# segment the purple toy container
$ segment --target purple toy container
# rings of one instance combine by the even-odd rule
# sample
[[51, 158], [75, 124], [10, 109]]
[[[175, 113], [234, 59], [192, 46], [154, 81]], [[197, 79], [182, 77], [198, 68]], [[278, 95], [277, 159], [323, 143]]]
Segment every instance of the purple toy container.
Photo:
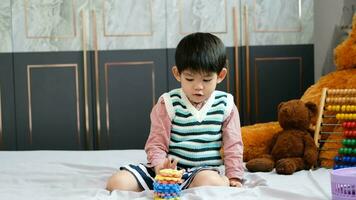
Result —
[[350, 168], [345, 168], [333, 170], [331, 173], [331, 185], [332, 199], [335, 200], [356, 200], [356, 167], [352, 167]]

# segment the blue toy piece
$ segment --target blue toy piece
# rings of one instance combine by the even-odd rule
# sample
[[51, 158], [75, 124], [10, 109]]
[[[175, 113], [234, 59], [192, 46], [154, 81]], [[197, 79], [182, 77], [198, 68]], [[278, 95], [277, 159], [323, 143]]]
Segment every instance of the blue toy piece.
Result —
[[177, 184], [163, 184], [156, 182], [154, 182], [153, 187], [154, 187], [154, 191], [158, 192], [159, 193], [169, 193], [167, 194], [173, 193], [180, 194], [181, 190], [179, 185]]

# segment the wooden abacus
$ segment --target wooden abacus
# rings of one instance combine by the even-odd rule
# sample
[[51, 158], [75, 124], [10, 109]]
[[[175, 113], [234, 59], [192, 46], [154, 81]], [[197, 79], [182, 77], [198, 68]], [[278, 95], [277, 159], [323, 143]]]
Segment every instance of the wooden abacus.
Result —
[[[316, 145], [320, 151], [333, 151], [336, 155], [333, 159], [334, 164], [333, 167], [336, 168], [352, 167], [356, 166], [356, 89], [333, 89], [323, 88], [319, 108], [319, 113], [315, 129], [314, 140]], [[343, 147], [337, 148], [325, 148], [323, 143], [338, 143], [338, 145]], [[340, 135], [340, 139], [336, 140], [328, 139], [331, 134]], [[343, 131], [334, 131], [336, 126]]]

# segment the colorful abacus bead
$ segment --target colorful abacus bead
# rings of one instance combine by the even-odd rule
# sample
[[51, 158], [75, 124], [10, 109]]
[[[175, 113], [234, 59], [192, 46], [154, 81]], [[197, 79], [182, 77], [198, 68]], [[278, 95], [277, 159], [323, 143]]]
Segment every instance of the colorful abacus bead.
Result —
[[356, 146], [356, 139], [344, 139], [342, 142], [343, 145], [346, 146], [352, 146], [350, 147]]
[[349, 155], [354, 154], [356, 155], [356, 147], [355, 149], [351, 148], [340, 148], [339, 150], [339, 154], [345, 155]]
[[344, 112], [355, 112], [356, 110], [356, 105], [328, 105], [326, 108], [326, 110], [330, 111], [339, 112], [339, 111]]
[[344, 132], [344, 136], [348, 138], [356, 138], [356, 130], [345, 130]]
[[343, 122], [342, 125], [344, 128], [352, 128], [356, 127], [356, 122], [354, 121], [346, 121], [348, 122]]
[[326, 110], [331, 111], [335, 111], [336, 112], [340, 111], [340, 105], [328, 105], [326, 109]]
[[335, 115], [336, 119], [341, 120], [356, 120], [356, 113], [339, 113]]
[[340, 162], [347, 163], [356, 164], [356, 157], [354, 156], [335, 156], [334, 159], [334, 161], [339, 163]]

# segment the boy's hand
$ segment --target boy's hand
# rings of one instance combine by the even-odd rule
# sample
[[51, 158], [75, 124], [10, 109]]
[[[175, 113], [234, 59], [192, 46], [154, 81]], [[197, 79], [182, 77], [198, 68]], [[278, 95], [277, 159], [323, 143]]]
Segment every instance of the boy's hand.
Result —
[[159, 164], [154, 167], [156, 175], [157, 174], [159, 174], [159, 171], [162, 169], [176, 169], [177, 167], [178, 160], [174, 159], [170, 157], [169, 157], [165, 159], [163, 163]]
[[231, 178], [229, 179], [230, 183], [230, 186], [233, 187], [242, 187], [242, 184], [238, 178]]

